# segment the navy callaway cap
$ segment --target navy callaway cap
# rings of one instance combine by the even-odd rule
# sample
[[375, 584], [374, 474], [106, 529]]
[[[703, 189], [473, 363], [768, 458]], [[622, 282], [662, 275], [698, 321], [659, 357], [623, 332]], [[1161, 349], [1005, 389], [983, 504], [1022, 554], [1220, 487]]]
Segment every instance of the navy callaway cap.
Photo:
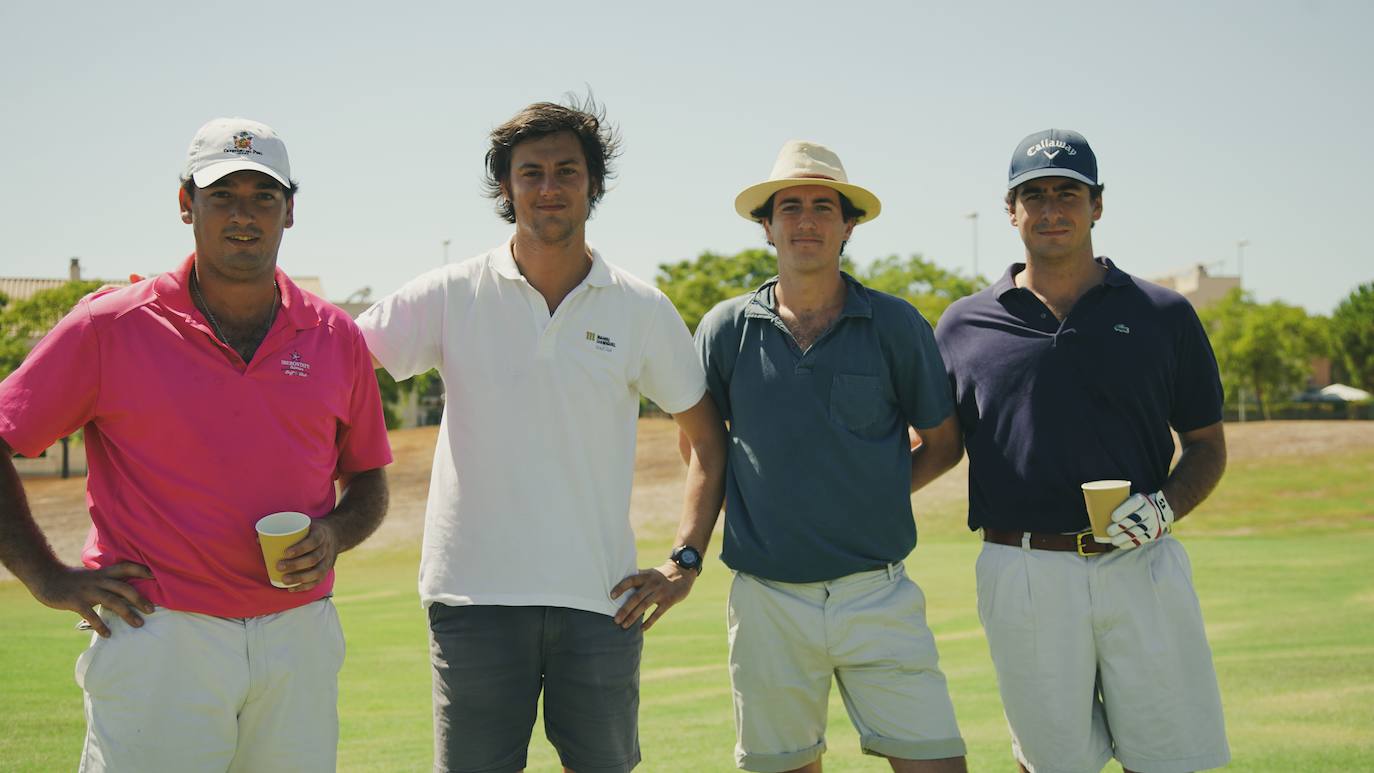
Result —
[[1098, 171], [1096, 157], [1083, 135], [1071, 130], [1050, 129], [1031, 134], [1020, 142], [1010, 162], [1008, 191], [1031, 179], [1054, 176], [1071, 178], [1093, 186], [1098, 185]]

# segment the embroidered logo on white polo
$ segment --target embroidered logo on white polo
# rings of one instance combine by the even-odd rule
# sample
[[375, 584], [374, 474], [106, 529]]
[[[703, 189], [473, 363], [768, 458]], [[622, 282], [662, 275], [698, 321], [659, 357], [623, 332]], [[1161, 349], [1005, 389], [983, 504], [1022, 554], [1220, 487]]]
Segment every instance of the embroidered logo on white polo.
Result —
[[585, 339], [593, 344], [595, 348], [601, 351], [609, 352], [615, 349], [616, 345], [609, 337], [597, 334], [592, 331], [585, 332]]

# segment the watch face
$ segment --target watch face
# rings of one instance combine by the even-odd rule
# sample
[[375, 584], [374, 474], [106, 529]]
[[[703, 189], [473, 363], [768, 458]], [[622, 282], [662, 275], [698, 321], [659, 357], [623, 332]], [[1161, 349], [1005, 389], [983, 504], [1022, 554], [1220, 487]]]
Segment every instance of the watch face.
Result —
[[701, 565], [701, 554], [695, 549], [688, 546], [684, 546], [679, 549], [674, 557], [675, 561], [680, 565], [687, 568], [695, 568]]

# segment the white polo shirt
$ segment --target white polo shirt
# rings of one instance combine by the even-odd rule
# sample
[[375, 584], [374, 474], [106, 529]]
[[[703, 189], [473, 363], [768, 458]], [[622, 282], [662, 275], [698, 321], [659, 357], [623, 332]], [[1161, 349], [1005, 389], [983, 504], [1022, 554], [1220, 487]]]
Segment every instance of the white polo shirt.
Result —
[[398, 381], [436, 367], [443, 377], [447, 398], [433, 465], [418, 585], [423, 603], [561, 606], [612, 615], [624, 600], [611, 601], [610, 588], [637, 569], [634, 539], [628, 517], [640, 393], [671, 414], [693, 407], [705, 393], [704, 376], [684, 322], [663, 292], [606, 263], [594, 249], [590, 272], [550, 316], [544, 298], [521, 276], [508, 243], [477, 257], [423, 274], [371, 308], [357, 320], [372, 353]]

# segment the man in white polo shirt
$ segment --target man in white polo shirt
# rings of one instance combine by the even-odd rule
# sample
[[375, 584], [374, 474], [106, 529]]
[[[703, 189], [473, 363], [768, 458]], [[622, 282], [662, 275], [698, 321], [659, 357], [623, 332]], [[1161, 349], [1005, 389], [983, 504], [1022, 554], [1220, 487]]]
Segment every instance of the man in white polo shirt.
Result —
[[[628, 771], [638, 763], [637, 708], [641, 633], [691, 589], [723, 497], [724, 433], [685, 324], [664, 294], [607, 263], [585, 243], [585, 222], [602, 195], [619, 140], [590, 101], [585, 107], [533, 104], [491, 132], [486, 184], [501, 216], [516, 226], [512, 239], [482, 255], [423, 274], [358, 319], [375, 359], [399, 380], [438, 367], [447, 397], [433, 468], [420, 571], [420, 595], [429, 612], [433, 669], [436, 771], [513, 771], [522, 770], [542, 688], [546, 733], [567, 770]], [[640, 394], [672, 414], [695, 447], [676, 550], [661, 566], [639, 572], [628, 514]]]

